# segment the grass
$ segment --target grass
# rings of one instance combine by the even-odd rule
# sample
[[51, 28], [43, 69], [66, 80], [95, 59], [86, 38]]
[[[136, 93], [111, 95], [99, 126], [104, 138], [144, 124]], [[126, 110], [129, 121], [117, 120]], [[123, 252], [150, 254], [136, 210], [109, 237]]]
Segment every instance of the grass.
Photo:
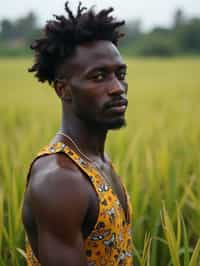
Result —
[[[133, 225], [134, 255], [135, 265], [146, 266], [200, 266], [200, 166], [200, 125], [199, 121], [200, 113], [200, 77], [199, 73], [200, 65], [200, 59], [190, 58], [178, 58], [176, 59], [138, 59], [128, 60], [129, 104], [126, 128], [109, 134], [106, 148], [114, 162], [120, 174], [124, 179], [130, 194], [133, 208]], [[1, 91], [0, 108], [1, 115], [0, 134], [0, 266], [21, 266], [25, 265], [24, 254], [24, 234], [21, 219], [22, 198], [25, 185], [25, 179], [31, 159], [41, 147], [49, 142], [57, 130], [60, 122], [60, 104], [52, 88], [38, 83], [26, 70], [31, 63], [29, 59], [0, 59], [0, 71], [1, 75], [0, 84]]]

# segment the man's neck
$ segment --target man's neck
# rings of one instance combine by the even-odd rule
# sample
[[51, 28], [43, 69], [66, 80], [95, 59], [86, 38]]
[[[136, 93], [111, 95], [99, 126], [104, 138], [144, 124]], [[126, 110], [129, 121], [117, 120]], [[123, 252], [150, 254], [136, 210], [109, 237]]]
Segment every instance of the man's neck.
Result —
[[88, 157], [92, 159], [97, 158], [102, 159], [103, 161], [105, 160], [104, 155], [104, 149], [107, 132], [107, 130], [102, 130], [98, 128], [98, 129], [91, 126], [90, 126], [74, 114], [65, 112], [62, 117], [62, 121], [60, 131], [69, 136], [75, 143], [81, 151], [83, 153]]

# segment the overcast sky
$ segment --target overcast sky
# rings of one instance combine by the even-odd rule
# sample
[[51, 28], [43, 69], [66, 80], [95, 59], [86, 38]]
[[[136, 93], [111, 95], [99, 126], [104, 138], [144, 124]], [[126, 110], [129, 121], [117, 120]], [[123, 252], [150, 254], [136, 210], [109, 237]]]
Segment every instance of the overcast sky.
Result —
[[[189, 17], [194, 16], [200, 16], [200, 0], [134, 0], [82, 0], [83, 4], [89, 7], [96, 4], [97, 10], [104, 7], [108, 7], [113, 6], [115, 9], [115, 16], [120, 18], [131, 19], [136, 19], [138, 18], [142, 20], [144, 29], [149, 29], [156, 25], [168, 26], [172, 23], [172, 19], [173, 15], [175, 9], [182, 8]], [[63, 14], [64, 0], [53, 0], [55, 1], [47, 0], [2, 0], [0, 10], [0, 20], [3, 18], [15, 19], [16, 18], [24, 15], [31, 10], [37, 13], [39, 21], [43, 25], [45, 21], [52, 18], [52, 14]], [[77, 6], [78, 0], [71, 0], [70, 2], [73, 9]]]

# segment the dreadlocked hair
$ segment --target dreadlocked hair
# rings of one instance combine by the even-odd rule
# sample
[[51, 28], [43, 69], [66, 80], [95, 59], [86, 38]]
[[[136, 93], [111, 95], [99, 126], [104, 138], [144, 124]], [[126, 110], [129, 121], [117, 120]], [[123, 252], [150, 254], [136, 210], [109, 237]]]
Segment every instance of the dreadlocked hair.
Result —
[[69, 7], [69, 2], [66, 2], [64, 7], [69, 17], [54, 15], [55, 20], [47, 21], [44, 31], [43, 37], [34, 41], [30, 46], [33, 51], [34, 49], [35, 57], [35, 61], [32, 67], [27, 70], [30, 72], [35, 72], [35, 77], [41, 82], [47, 81], [51, 86], [57, 76], [57, 70], [64, 62], [68, 58], [72, 55], [77, 45], [98, 40], [106, 40], [110, 41], [117, 46], [119, 40], [124, 34], [119, 32], [118, 28], [126, 23], [123, 21], [118, 21], [110, 15], [114, 9], [112, 8], [104, 9], [97, 13], [95, 12], [93, 7], [88, 10], [86, 7], [83, 7], [81, 2], [79, 2], [76, 15], [73, 14]]

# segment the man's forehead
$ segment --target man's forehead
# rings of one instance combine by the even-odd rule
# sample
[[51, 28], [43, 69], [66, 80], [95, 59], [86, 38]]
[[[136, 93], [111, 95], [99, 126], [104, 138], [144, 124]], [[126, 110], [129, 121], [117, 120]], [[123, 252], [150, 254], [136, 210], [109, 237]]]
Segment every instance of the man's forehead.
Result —
[[70, 62], [72, 66], [78, 70], [82, 71], [88, 69], [97, 68], [102, 66], [106, 66], [111, 67], [115, 65], [120, 65], [124, 64], [123, 60], [118, 50], [115, 45], [108, 41], [96, 41], [94, 42], [85, 44], [77, 46], [75, 53], [75, 55], [71, 58]]

